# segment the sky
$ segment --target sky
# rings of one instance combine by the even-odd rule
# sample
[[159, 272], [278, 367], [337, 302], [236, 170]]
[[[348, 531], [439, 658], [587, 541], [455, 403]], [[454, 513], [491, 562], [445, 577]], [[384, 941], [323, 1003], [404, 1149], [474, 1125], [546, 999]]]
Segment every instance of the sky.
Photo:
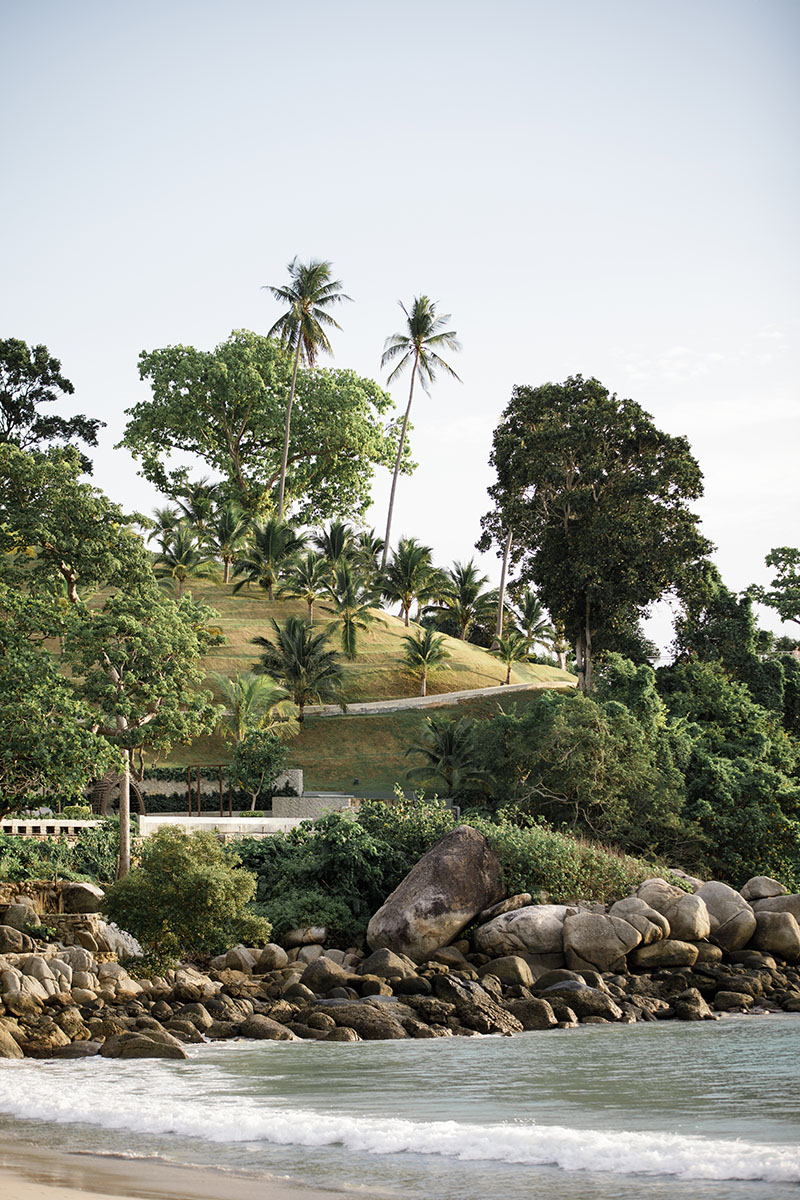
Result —
[[[472, 557], [494, 474], [488, 464], [492, 437], [515, 384], [535, 385], [580, 373], [639, 403], [669, 433], [686, 435], [705, 475], [705, 498], [696, 506], [725, 582], [735, 590], [771, 578], [763, 559], [772, 547], [800, 544], [799, 263], [800, 7], [795, 0], [496, 0], [492, 6], [470, 0], [308, 0], [301, 6], [252, 1], [3, 0], [0, 4], [0, 129], [4, 182], [0, 190], [0, 335], [48, 345], [76, 390], [59, 409], [107, 421], [95, 459], [95, 483], [128, 508], [148, 511], [162, 500], [139, 476], [128, 452], [117, 449], [127, 408], [150, 395], [136, 372], [139, 352], [180, 343], [210, 349], [241, 327], [265, 333], [281, 311], [262, 285], [285, 283], [290, 259], [326, 259], [355, 303], [340, 308], [332, 364], [380, 380], [383, 340], [404, 324], [399, 302], [427, 293], [451, 319], [464, 349], [450, 359], [463, 383], [440, 378], [430, 396], [415, 395], [411, 444], [418, 471], [399, 482], [392, 534], [425, 540], [442, 566]], [[368, 522], [382, 530], [391, 474], [378, 471]], [[408, 380], [403, 376], [391, 390], [399, 409], [406, 403]], [[664, 645], [669, 630], [662, 610], [650, 631]], [[480, 560], [496, 584], [500, 565], [491, 553]], [[766, 609], [763, 624], [780, 628]]]

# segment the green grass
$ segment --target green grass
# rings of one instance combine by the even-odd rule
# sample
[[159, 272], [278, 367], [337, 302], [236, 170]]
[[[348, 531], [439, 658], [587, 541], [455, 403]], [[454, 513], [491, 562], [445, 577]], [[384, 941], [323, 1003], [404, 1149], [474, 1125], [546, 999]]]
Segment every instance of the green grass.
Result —
[[[291, 764], [304, 770], [306, 788], [349, 791], [356, 795], [388, 795], [410, 764], [404, 752], [424, 726], [427, 709], [372, 715], [307, 716], [301, 735], [291, 743]], [[260, 649], [251, 643], [254, 637], [271, 635], [270, 617], [280, 622], [293, 615], [306, 617], [306, 605], [288, 600], [269, 603], [265, 593], [254, 587], [233, 595], [232, 588], [206, 581], [193, 581], [191, 591], [196, 600], [210, 605], [220, 614], [216, 623], [227, 641], [209, 652], [205, 661], [208, 671], [232, 677], [257, 666]], [[419, 680], [403, 666], [404, 636], [411, 632], [398, 617], [382, 612], [369, 631], [360, 636], [358, 658], [353, 663], [343, 662], [346, 695], [349, 703], [405, 698], [419, 695]], [[525, 704], [529, 698], [525, 692], [447, 704], [447, 693], [496, 686], [505, 682], [506, 667], [484, 649], [452, 638], [445, 638], [451, 659], [428, 679], [428, 694], [442, 697], [443, 706], [455, 715], [485, 716], [512, 703]], [[228, 762], [232, 746], [218, 733], [196, 740], [191, 746], [175, 747], [169, 757], [158, 760], [174, 765], [208, 765]], [[534, 664], [516, 664], [512, 669], [510, 683], [570, 687], [575, 678], [559, 669]], [[333, 618], [330, 609], [321, 604], [315, 608], [314, 626], [321, 629]]]

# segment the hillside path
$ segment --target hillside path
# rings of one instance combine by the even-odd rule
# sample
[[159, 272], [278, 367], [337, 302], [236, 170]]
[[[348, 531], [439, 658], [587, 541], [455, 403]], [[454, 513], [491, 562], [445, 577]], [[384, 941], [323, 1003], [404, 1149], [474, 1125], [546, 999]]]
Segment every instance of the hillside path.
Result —
[[[577, 679], [573, 684], [568, 680], [552, 680], [511, 685], [497, 685], [481, 688], [432, 695], [348, 704], [346, 715], [371, 715], [411, 709], [442, 706], [474, 698], [525, 691], [577, 686]], [[327, 716], [342, 715], [342, 709], [337, 705], [315, 705], [305, 707], [305, 714]]]

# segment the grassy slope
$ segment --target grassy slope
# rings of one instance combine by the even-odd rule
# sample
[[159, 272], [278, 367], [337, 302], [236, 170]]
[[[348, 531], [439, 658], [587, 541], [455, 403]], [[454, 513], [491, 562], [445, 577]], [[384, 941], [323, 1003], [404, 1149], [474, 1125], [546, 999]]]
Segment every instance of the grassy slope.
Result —
[[[352, 790], [356, 794], [389, 794], [395, 781], [401, 779], [406, 766], [405, 751], [425, 722], [425, 709], [370, 716], [307, 717], [302, 735], [291, 744], [292, 764], [304, 768], [308, 789]], [[199, 580], [191, 588], [194, 598], [212, 606], [219, 614], [218, 625], [228, 640], [206, 656], [207, 670], [230, 676], [254, 668], [260, 655], [251, 638], [271, 634], [270, 617], [282, 622], [288, 615], [306, 615], [306, 605], [293, 601], [268, 602], [265, 594], [255, 587], [233, 594], [231, 588]], [[382, 613], [369, 632], [361, 635], [358, 660], [344, 664], [346, 694], [350, 702], [400, 698], [419, 694], [419, 680], [403, 667], [403, 636], [410, 632], [396, 616]], [[504, 682], [506, 667], [482, 648], [447, 637], [450, 660], [430, 677], [427, 692], [444, 697], [450, 692], [495, 686]], [[215, 764], [227, 761], [231, 748], [218, 734], [197, 740], [192, 747], [176, 747], [167, 761], [176, 764]], [[511, 683], [571, 685], [573, 677], [552, 667], [519, 664], [512, 669]], [[495, 710], [499, 700], [489, 697], [448, 706], [457, 714], [486, 715]], [[314, 627], [323, 628], [331, 618], [330, 610], [321, 605], [315, 611]], [[525, 703], [525, 693], [515, 693], [502, 703]]]

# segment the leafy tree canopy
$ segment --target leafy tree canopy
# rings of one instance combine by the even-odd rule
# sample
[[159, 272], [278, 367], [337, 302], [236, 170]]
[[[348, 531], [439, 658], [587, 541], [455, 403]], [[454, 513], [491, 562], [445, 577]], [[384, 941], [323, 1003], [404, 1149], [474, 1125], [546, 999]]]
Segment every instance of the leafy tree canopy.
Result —
[[777, 571], [769, 589], [759, 587], [752, 589], [756, 599], [777, 611], [782, 621], [800, 624], [800, 549], [789, 547], [780, 547], [770, 551], [766, 558], [766, 565]]
[[[62, 396], [75, 393], [73, 384], [61, 374], [61, 363], [41, 344], [30, 348], [19, 338], [0, 339], [0, 443], [14, 442], [26, 451], [53, 442], [71, 444], [77, 440], [96, 447], [98, 429], [105, 426], [105, 422], [79, 414], [70, 418], [40, 414], [39, 406], [59, 400]], [[82, 470], [91, 471], [91, 462], [81, 454]]]
[[593, 639], [654, 601], [710, 549], [687, 505], [702, 494], [702, 475], [685, 438], [662, 434], [639, 404], [614, 396], [596, 380], [577, 375], [560, 384], [516, 387], [495, 433], [491, 460], [497, 471], [497, 483], [489, 490], [496, 508], [483, 519], [482, 549], [503, 544], [509, 529], [515, 531], [512, 554], [521, 582], [536, 588], [546, 608], [576, 644], [582, 687], [591, 689]]
[[[292, 358], [277, 341], [246, 331], [237, 331], [211, 352], [180, 345], [142, 353], [139, 363], [140, 375], [151, 384], [152, 398], [132, 406], [122, 443], [141, 461], [141, 473], [167, 495], [176, 495], [186, 483], [187, 466], [171, 466], [171, 455], [191, 454], [225, 480], [229, 494], [251, 512], [270, 511], [281, 473], [287, 403], [291, 386]], [[296, 518], [309, 523], [337, 515], [362, 516], [369, 504], [372, 473], [376, 465], [392, 467], [399, 440], [388, 416], [393, 406], [391, 399], [377, 384], [348, 370], [299, 369], [297, 377], [285, 490]], [[405, 470], [413, 466], [406, 453]]]

